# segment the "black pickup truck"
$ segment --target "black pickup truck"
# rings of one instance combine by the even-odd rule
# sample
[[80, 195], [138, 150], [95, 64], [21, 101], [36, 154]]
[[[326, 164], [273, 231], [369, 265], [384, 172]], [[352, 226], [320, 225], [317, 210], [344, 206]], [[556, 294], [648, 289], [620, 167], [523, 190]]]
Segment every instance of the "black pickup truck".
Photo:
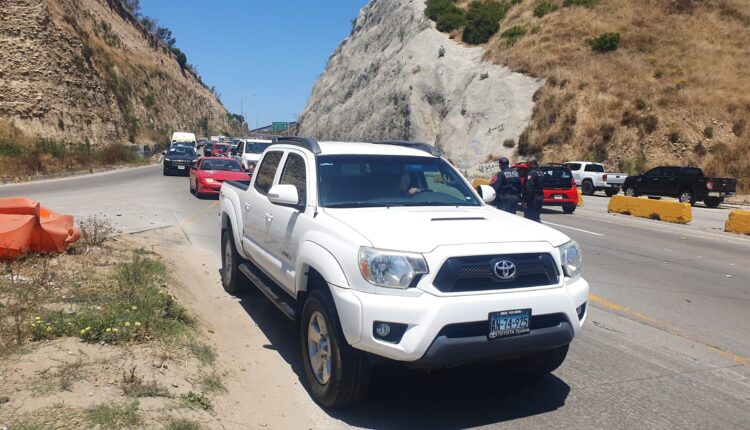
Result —
[[641, 195], [675, 197], [681, 202], [695, 205], [696, 201], [702, 201], [709, 207], [716, 207], [723, 202], [725, 197], [733, 195], [736, 190], [736, 179], [722, 178], [707, 178], [700, 168], [688, 167], [662, 166], [654, 168], [640, 175], [627, 177], [622, 187], [626, 196], [637, 196]]

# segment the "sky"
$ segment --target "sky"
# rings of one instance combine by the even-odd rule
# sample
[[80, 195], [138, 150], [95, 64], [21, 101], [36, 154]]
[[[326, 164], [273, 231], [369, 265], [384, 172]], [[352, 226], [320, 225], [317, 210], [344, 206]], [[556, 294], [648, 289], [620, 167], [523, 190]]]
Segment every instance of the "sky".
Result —
[[226, 108], [233, 113], [244, 114], [250, 128], [267, 125], [274, 121], [292, 121], [302, 112], [317, 77], [323, 72], [329, 56], [342, 40], [349, 35], [352, 21], [367, 2], [362, 0], [141, 0], [141, 13], [156, 19], [159, 25], [170, 29], [177, 40], [177, 47], [187, 54], [188, 63], [195, 65], [207, 85], [216, 87]]

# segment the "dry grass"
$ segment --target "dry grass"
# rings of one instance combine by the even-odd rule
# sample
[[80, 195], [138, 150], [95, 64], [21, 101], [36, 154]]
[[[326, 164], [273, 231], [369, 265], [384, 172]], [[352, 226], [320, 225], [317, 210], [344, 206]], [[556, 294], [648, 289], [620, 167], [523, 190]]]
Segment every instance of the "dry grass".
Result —
[[[523, 2], [513, 7], [501, 25], [501, 31], [519, 25], [527, 33], [510, 46], [498, 34], [488, 44], [488, 57], [515, 70], [548, 79], [547, 83], [537, 95], [538, 102], [526, 136], [519, 141], [519, 152], [545, 156], [547, 161], [563, 161], [570, 158], [604, 160], [613, 168], [623, 169], [640, 164], [646, 167], [664, 163], [692, 164], [704, 167], [709, 174], [737, 176], [746, 191], [750, 185], [750, 132], [742, 127], [750, 118], [750, 80], [746, 77], [750, 66], [750, 4], [741, 0], [603, 0], [594, 7], [564, 7], [541, 18], [535, 18], [532, 11], [536, 2]], [[605, 32], [621, 33], [620, 49], [604, 54], [593, 52], [585, 40]], [[703, 131], [712, 127], [712, 137], [708, 138]]]

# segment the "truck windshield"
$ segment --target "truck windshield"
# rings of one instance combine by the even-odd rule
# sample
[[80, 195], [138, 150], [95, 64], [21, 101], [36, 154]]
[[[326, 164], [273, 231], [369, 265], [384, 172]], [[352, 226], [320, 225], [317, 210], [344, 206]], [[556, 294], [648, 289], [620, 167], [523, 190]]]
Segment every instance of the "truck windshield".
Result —
[[329, 155], [317, 157], [320, 204], [325, 207], [334, 208], [416, 206], [480, 206], [481, 204], [470, 188], [450, 165], [440, 158], [378, 155]]
[[247, 142], [246, 147], [246, 151], [247, 153], [251, 153], [260, 154], [261, 153], [271, 145], [270, 143], [259, 143]]

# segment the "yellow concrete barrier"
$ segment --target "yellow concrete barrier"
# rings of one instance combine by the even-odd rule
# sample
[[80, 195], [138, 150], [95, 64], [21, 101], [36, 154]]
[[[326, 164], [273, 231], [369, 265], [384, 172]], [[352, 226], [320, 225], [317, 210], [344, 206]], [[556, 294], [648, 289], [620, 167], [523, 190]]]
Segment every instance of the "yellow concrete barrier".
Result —
[[671, 201], [665, 201], [615, 195], [610, 200], [608, 210], [611, 213], [617, 213], [658, 220], [675, 223], [686, 224], [692, 221], [692, 212], [690, 204]]
[[725, 224], [725, 231], [728, 232], [737, 233], [750, 234], [750, 211], [735, 210], [731, 212]]
[[583, 192], [579, 189], [577, 189], [578, 197], [578, 201], [577, 206], [581, 207], [582, 206], [584, 205], [584, 201], [582, 193]]
[[479, 178], [475, 178], [472, 183], [472, 187], [476, 190], [480, 185], [490, 185], [490, 181], [489, 179]]

